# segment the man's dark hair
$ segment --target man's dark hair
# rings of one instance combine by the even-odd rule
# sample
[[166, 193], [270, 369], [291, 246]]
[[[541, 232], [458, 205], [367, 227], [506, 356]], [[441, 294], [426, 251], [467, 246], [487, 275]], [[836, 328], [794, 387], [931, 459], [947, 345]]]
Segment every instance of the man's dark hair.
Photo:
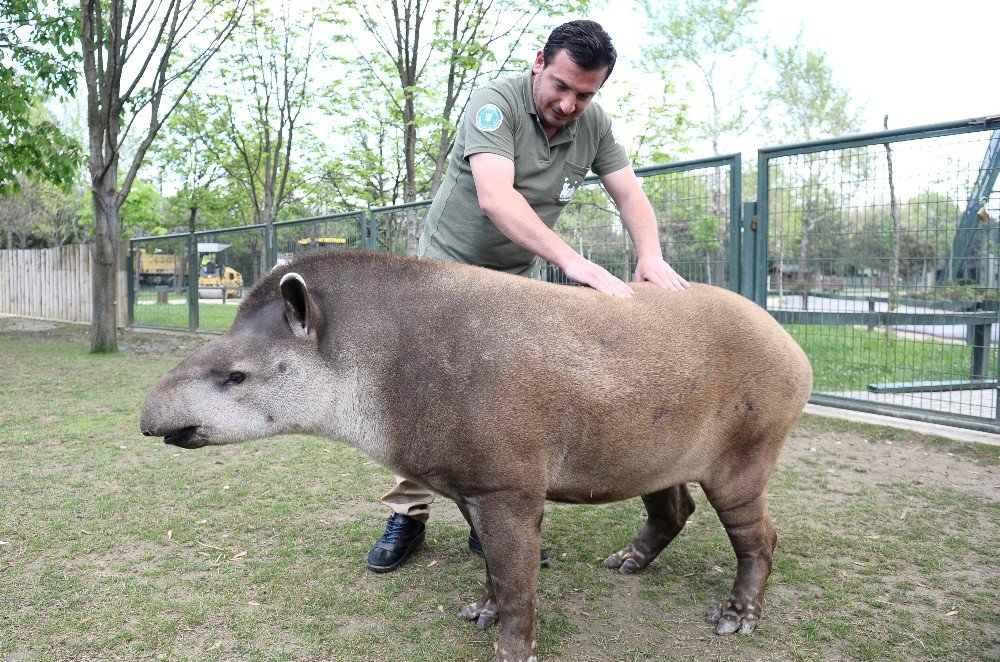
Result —
[[543, 61], [545, 66], [549, 65], [559, 51], [565, 50], [575, 64], [586, 71], [595, 71], [607, 67], [605, 82], [610, 75], [616, 62], [617, 52], [607, 32], [596, 22], [588, 20], [574, 20], [559, 26], [551, 33], [543, 49]]

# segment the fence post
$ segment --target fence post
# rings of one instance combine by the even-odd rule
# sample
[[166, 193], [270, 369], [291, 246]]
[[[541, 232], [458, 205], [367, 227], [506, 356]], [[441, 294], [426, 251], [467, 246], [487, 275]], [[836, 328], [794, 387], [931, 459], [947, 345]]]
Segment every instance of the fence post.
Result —
[[755, 241], [753, 295], [752, 299], [759, 305], [766, 308], [767, 276], [767, 251], [768, 229], [769, 194], [770, 179], [769, 174], [769, 156], [762, 151], [758, 151], [758, 186], [755, 219], [754, 217]]
[[129, 246], [126, 270], [127, 304], [127, 325], [130, 329], [134, 324], [134, 311], [136, 303], [136, 295], [134, 265], [134, 243], [129, 239]]
[[751, 300], [755, 300], [756, 252], [757, 203], [753, 201], [743, 202], [742, 209], [742, 231], [740, 239], [740, 279], [738, 293]]
[[369, 215], [367, 210], [360, 210], [360, 222], [362, 241], [362, 248], [368, 250], [372, 250], [372, 245], [369, 224]]
[[[989, 371], [989, 361], [992, 324], [969, 324], [967, 333], [968, 341], [972, 348], [971, 380], [986, 378]], [[972, 309], [976, 311], [982, 310], [981, 304], [975, 304]]]
[[368, 220], [368, 226], [370, 241], [370, 249], [374, 251], [378, 250], [378, 215], [369, 208], [366, 212], [366, 216]]
[[194, 233], [189, 233], [187, 239], [188, 265], [188, 278], [187, 297], [189, 316], [189, 330], [193, 332], [197, 331], [199, 326], [198, 290], [199, 264], [196, 238]]
[[264, 232], [265, 256], [265, 272], [275, 267], [277, 263], [277, 231], [273, 223], [269, 223], [265, 225]]
[[728, 267], [729, 272], [727, 286], [731, 291], [742, 292], [742, 279], [741, 266], [743, 258], [741, 205], [742, 201], [742, 189], [741, 154], [736, 154], [730, 162], [730, 171], [729, 194], [730, 201], [729, 220], [730, 233], [729, 237], [730, 251]]

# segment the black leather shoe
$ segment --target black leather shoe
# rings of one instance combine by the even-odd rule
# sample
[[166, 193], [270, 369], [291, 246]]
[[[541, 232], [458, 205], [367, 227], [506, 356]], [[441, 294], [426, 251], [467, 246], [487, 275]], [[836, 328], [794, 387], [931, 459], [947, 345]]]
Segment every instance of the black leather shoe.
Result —
[[[474, 553], [483, 556], [484, 552], [480, 541], [474, 531], [470, 530], [468, 541], [468, 548]], [[540, 555], [540, 561], [541, 567], [545, 568], [549, 567], [549, 556], [547, 550], [542, 549]]]
[[377, 573], [384, 573], [392, 571], [399, 567], [423, 542], [425, 535], [425, 523], [408, 516], [395, 513], [388, 518], [383, 535], [372, 547], [368, 555], [366, 564], [369, 569]]

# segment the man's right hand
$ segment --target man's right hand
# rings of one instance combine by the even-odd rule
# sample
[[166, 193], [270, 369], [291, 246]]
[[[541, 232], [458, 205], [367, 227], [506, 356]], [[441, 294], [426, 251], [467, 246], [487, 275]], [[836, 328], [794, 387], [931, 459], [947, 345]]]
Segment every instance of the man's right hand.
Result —
[[634, 297], [634, 292], [630, 286], [599, 265], [584, 258], [576, 253], [575, 258], [562, 267], [567, 277], [573, 281], [605, 293], [622, 298], [630, 299]]

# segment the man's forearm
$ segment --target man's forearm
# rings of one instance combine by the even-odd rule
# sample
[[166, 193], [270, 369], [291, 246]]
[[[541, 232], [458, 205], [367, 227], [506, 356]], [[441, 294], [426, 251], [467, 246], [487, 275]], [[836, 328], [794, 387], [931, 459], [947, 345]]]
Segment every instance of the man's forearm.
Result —
[[538, 256], [562, 267], [566, 266], [568, 262], [578, 255], [568, 244], [546, 225], [534, 211], [520, 193], [513, 189], [508, 192], [493, 196], [487, 200], [480, 200], [481, 207], [486, 214], [508, 238]]
[[657, 221], [651, 205], [645, 195], [631, 196], [628, 200], [624, 201], [619, 209], [623, 224], [635, 245], [638, 259], [650, 258], [662, 258], [662, 252], [659, 238]]

